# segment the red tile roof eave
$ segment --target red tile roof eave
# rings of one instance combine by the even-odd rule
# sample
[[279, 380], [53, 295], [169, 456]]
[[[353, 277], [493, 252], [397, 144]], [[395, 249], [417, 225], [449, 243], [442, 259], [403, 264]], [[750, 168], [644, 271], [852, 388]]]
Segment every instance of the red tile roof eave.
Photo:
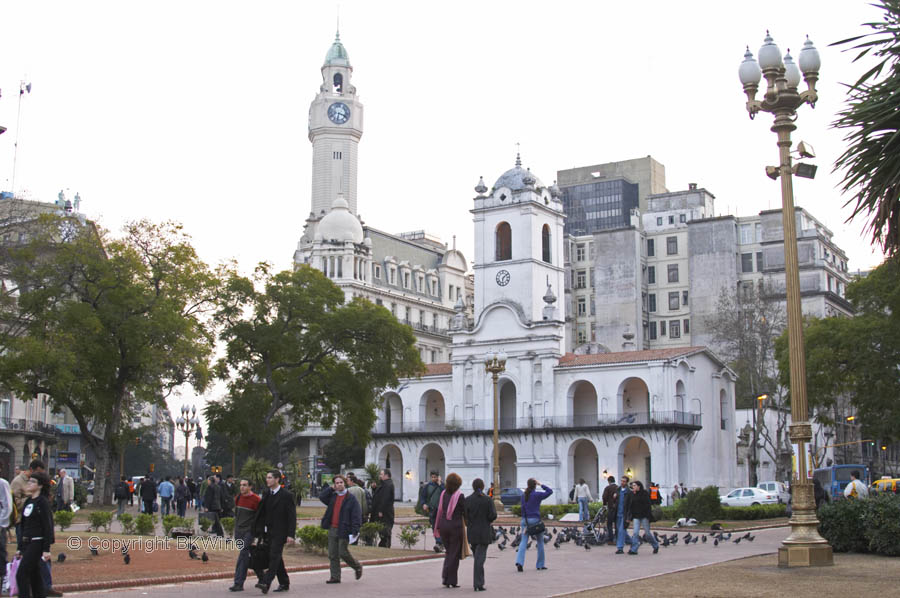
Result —
[[667, 361], [696, 354], [706, 351], [706, 347], [690, 347], [666, 349], [658, 349], [626, 352], [604, 353], [585, 355], [576, 355], [568, 353], [562, 357], [555, 369], [563, 369], [596, 366], [604, 366], [625, 365], [639, 363]]

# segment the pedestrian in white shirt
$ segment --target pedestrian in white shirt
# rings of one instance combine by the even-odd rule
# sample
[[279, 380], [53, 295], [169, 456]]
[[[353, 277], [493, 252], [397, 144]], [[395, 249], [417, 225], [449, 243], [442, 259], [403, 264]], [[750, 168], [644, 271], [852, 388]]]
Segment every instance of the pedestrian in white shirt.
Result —
[[588, 503], [594, 501], [588, 486], [583, 478], [581, 478], [575, 488], [575, 499], [579, 507], [579, 516], [582, 521], [588, 521], [590, 518]]
[[865, 485], [859, 480], [860, 474], [858, 470], [851, 471], [851, 480], [844, 489], [844, 496], [847, 498], [868, 498], [868, 490]]

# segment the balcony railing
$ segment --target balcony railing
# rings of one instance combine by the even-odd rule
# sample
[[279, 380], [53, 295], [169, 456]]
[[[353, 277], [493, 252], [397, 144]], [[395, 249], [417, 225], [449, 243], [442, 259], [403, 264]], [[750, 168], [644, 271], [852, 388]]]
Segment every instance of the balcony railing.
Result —
[[[699, 429], [701, 425], [701, 415], [682, 411], [667, 411], [663, 412], [643, 412], [620, 414], [598, 414], [545, 417], [513, 418], [499, 418], [499, 431], [547, 429], [564, 429], [581, 428], [608, 429], [655, 426], [682, 426]], [[428, 420], [421, 422], [391, 422], [389, 426], [384, 422], [377, 422], [373, 429], [373, 434], [393, 434], [439, 432], [480, 432], [493, 430], [493, 419], [456, 421]]]
[[38, 433], [53, 436], [57, 435], [58, 430], [56, 426], [35, 420], [20, 418], [0, 417], [0, 430], [6, 430], [19, 432]]

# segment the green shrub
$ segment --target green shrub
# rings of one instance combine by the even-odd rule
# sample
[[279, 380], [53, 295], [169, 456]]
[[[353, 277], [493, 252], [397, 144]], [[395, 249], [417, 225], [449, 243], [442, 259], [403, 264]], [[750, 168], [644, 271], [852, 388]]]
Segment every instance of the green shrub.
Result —
[[171, 530], [176, 527], [180, 527], [181, 519], [177, 514], [171, 514], [163, 516], [162, 521], [165, 536], [171, 536]]
[[900, 556], [900, 496], [890, 494], [880, 493], [865, 502], [866, 506], [863, 516], [863, 527], [870, 552], [886, 556]]
[[666, 506], [660, 507], [661, 514], [660, 516], [660, 520], [676, 520], [683, 516], [681, 513], [681, 508], [676, 501], [676, 504], [671, 506]]
[[419, 540], [420, 532], [412, 527], [410, 524], [402, 527], [399, 537], [402, 545], [406, 548], [409, 549], [416, 545]]
[[89, 529], [96, 532], [100, 531], [103, 527], [108, 534], [113, 516], [112, 511], [94, 511], [90, 513], [89, 518], [90, 525]]
[[[75, 481], [74, 486], [74, 500], [76, 504], [80, 507], [84, 507], [87, 502], [87, 483], [79, 481]], [[98, 504], [100, 501], [95, 498], [94, 504]]]
[[682, 516], [696, 519], [697, 521], [706, 522], [720, 518], [720, 515], [722, 507], [720, 502], [718, 489], [714, 486], [708, 486], [702, 489], [697, 489], [691, 490], [683, 500], [683, 506], [676, 504], [676, 506], [681, 506]]
[[297, 530], [297, 535], [306, 551], [311, 552], [322, 552], [327, 549], [328, 537], [328, 532], [320, 527], [315, 525], [307, 525]]
[[128, 535], [135, 535], [135, 523], [134, 516], [128, 513], [123, 513], [117, 518], [122, 526], [122, 533]]
[[254, 489], [259, 492], [266, 488], [265, 482], [267, 472], [273, 468], [272, 464], [263, 459], [258, 459], [250, 456], [245, 462], [241, 470], [240, 477], [249, 481]]
[[55, 522], [59, 527], [60, 531], [64, 531], [71, 526], [75, 513], [71, 511], [57, 511], [54, 515]]
[[195, 518], [181, 518], [181, 522], [178, 527], [185, 528], [194, 531], [194, 526]]
[[663, 514], [662, 507], [658, 505], [651, 505], [651, 520], [655, 522], [655, 521], [659, 521], [663, 519]]
[[212, 524], [212, 519], [204, 517], [200, 517], [199, 522], [200, 527], [203, 532], [208, 532]]
[[372, 546], [375, 542], [383, 528], [382, 524], [375, 522], [364, 523], [360, 528], [360, 537], [367, 546]]
[[820, 522], [819, 531], [832, 547], [835, 552], [867, 552], [868, 544], [865, 538], [865, 532], [863, 520], [867, 505], [867, 501], [861, 500], [839, 500], [822, 506], [818, 514]]
[[221, 523], [225, 531], [229, 536], [233, 536], [235, 524], [235, 519], [232, 517], [225, 517], [221, 519]]
[[148, 513], [142, 513], [137, 516], [135, 524], [136, 530], [139, 535], [152, 535], [155, 531], [155, 521]]
[[721, 509], [721, 518], [725, 520], [751, 520], [777, 518], [786, 516], [787, 505], [783, 504], [765, 504], [761, 505], [744, 507], [727, 507], [723, 506]]

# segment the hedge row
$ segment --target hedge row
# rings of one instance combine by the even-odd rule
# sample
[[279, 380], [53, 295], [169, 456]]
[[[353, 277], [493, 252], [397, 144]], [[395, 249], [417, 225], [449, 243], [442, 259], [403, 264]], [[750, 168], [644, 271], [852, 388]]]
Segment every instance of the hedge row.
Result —
[[883, 493], [866, 500], [840, 500], [822, 506], [818, 513], [820, 522], [819, 532], [831, 545], [835, 552], [868, 552], [888, 556], [900, 556], [900, 496]]

